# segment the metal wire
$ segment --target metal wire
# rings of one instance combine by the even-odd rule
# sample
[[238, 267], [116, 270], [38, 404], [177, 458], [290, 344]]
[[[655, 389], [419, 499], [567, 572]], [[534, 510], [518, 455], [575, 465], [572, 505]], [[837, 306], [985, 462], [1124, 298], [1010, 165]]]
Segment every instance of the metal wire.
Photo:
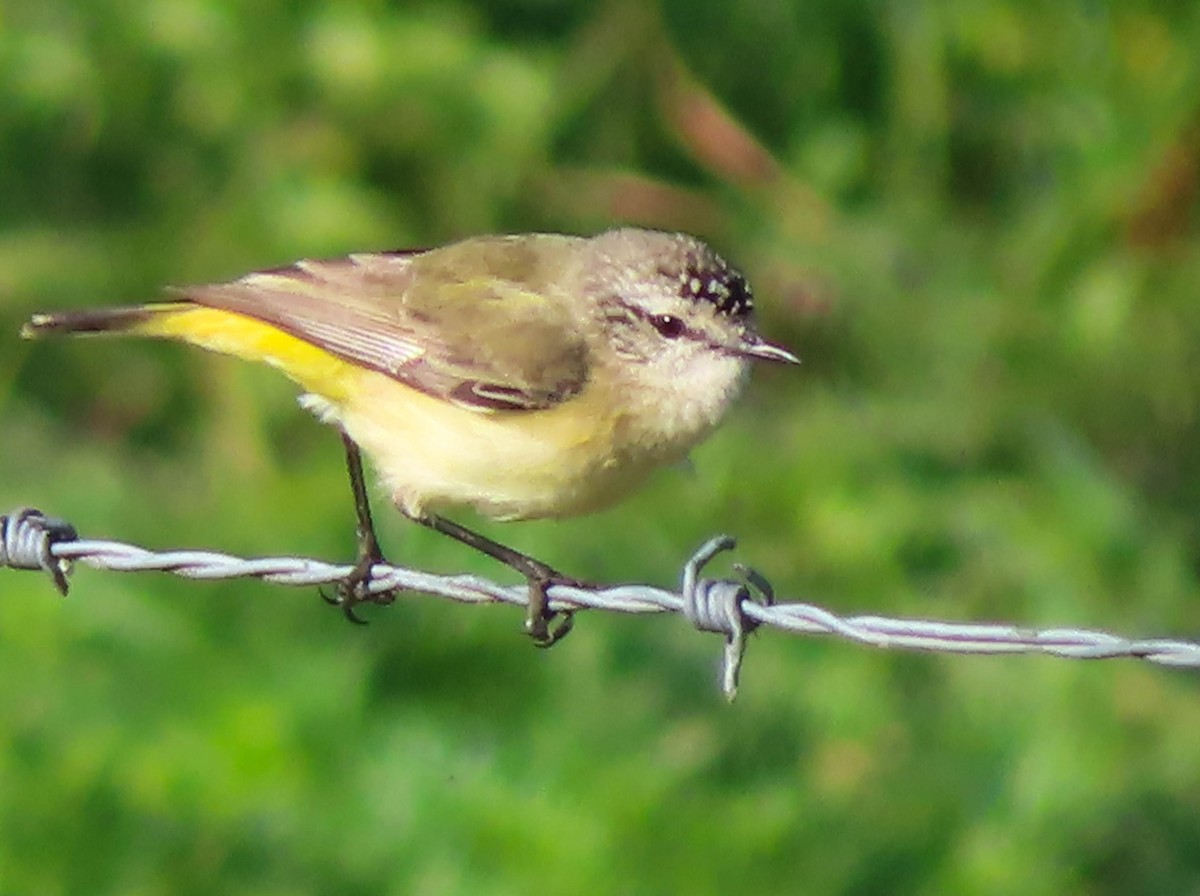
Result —
[[[968, 654], [1035, 653], [1070, 659], [1134, 658], [1166, 666], [1200, 667], [1200, 643], [1171, 639], [1129, 639], [1108, 632], [1074, 628], [1036, 629], [996, 623], [958, 623], [867, 615], [846, 617], [809, 603], [777, 602], [769, 582], [756, 571], [734, 565], [741, 579], [703, 579], [700, 572], [715, 556], [736, 546], [731, 536], [718, 536], [701, 547], [685, 564], [680, 592], [636, 584], [589, 589], [554, 584], [547, 592], [551, 611], [591, 609], [630, 613], [681, 613], [697, 629], [725, 635], [722, 688], [729, 700], [735, 697], [747, 636], [761, 625], [798, 634], [830, 635], [873, 647]], [[191, 550], [158, 552], [116, 541], [79, 539], [71, 525], [26, 507], [0, 517], [0, 567], [45, 570], [65, 596], [72, 561], [98, 569], [126, 572], [159, 571], [195, 579], [257, 578], [271, 583], [307, 587], [337, 583], [350, 574], [352, 567], [293, 557], [246, 559], [226, 554]], [[529, 593], [525, 586], [504, 586], [477, 576], [433, 574], [387, 564], [375, 565], [367, 590], [382, 596], [395, 589], [473, 604], [498, 603], [527, 606]]]

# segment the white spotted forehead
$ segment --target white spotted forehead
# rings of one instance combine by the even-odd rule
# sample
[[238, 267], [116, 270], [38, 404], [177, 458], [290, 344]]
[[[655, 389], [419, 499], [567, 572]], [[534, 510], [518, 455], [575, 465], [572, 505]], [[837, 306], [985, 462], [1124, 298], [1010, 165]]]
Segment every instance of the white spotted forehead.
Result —
[[711, 302], [721, 312], [737, 316], [748, 314], [754, 308], [753, 295], [749, 285], [741, 274], [726, 265], [723, 261], [718, 258], [703, 267], [689, 266], [681, 272], [678, 279], [680, 296], [694, 300]]
[[627, 228], [601, 234], [586, 241], [593, 271], [621, 291], [632, 292], [656, 279], [660, 286], [684, 299], [711, 304], [716, 312], [737, 318], [748, 316], [754, 307], [752, 292], [744, 277], [703, 241], [687, 234], [646, 231]]

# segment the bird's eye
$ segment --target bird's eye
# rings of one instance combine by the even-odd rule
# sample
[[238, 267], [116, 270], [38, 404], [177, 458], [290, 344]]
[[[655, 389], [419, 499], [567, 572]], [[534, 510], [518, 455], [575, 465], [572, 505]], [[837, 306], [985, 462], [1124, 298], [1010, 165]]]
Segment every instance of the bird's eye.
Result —
[[654, 326], [661, 335], [668, 339], [673, 339], [679, 336], [684, 332], [685, 326], [683, 321], [678, 317], [671, 315], [664, 314], [655, 316], [651, 319]]

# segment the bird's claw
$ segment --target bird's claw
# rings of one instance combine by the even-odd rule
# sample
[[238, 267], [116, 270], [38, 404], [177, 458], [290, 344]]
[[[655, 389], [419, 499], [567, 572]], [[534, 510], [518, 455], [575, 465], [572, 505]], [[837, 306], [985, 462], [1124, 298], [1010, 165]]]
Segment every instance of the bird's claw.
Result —
[[333, 595], [329, 594], [323, 589], [319, 589], [320, 596], [326, 603], [340, 608], [347, 620], [355, 624], [364, 625], [368, 623], [355, 612], [357, 606], [364, 603], [371, 603], [379, 605], [388, 605], [394, 602], [397, 594], [397, 588], [374, 592], [370, 588], [373, 569], [376, 563], [385, 563], [380, 552], [376, 549], [375, 551], [362, 555], [345, 578], [335, 584]]
[[525, 632], [539, 649], [548, 649], [561, 641], [573, 628], [575, 610], [550, 610], [547, 589], [554, 585], [583, 588], [590, 587], [585, 583], [564, 575], [548, 567], [528, 576], [528, 581], [530, 592], [528, 609], [524, 625]]

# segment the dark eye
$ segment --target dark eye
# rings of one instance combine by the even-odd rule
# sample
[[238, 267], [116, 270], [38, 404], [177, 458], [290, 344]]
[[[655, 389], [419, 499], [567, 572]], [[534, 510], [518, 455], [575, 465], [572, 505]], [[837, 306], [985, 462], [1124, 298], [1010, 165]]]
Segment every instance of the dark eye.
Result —
[[663, 314], [655, 316], [651, 319], [652, 324], [662, 336], [668, 339], [673, 339], [678, 337], [684, 332], [685, 326], [682, 320], [676, 316]]

